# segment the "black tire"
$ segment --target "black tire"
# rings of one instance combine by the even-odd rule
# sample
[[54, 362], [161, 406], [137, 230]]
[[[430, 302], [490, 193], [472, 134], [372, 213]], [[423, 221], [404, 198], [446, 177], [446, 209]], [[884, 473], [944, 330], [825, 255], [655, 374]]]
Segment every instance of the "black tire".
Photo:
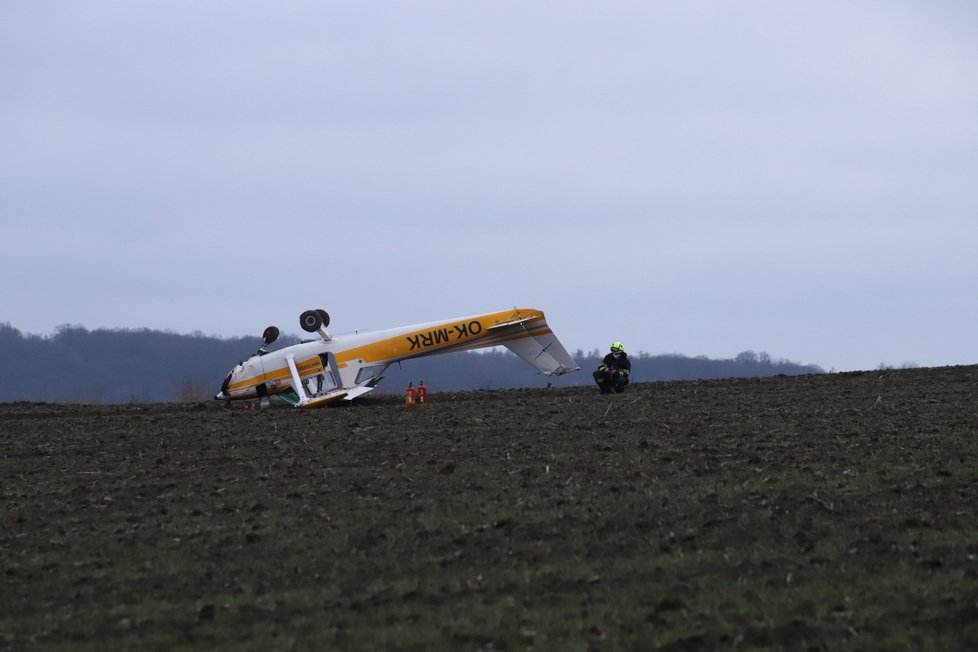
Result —
[[313, 333], [319, 330], [323, 323], [322, 318], [317, 310], [307, 310], [300, 315], [300, 327], [307, 332]]
[[319, 315], [322, 321], [322, 327], [328, 327], [330, 322], [330, 316], [325, 310], [321, 309], [316, 309], [316, 311]]
[[280, 333], [278, 328], [274, 326], [269, 326], [264, 330], [262, 338], [263, 345], [267, 346], [271, 344], [276, 341]]

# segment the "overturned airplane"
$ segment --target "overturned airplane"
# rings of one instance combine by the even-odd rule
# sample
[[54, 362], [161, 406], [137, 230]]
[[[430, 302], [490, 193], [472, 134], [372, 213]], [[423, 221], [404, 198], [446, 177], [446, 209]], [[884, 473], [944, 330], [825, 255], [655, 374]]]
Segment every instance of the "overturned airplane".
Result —
[[215, 400], [260, 399], [275, 396], [296, 407], [310, 408], [359, 397], [375, 388], [391, 364], [417, 357], [503, 345], [545, 375], [559, 375], [580, 369], [549, 327], [542, 310], [514, 308], [510, 310], [376, 331], [369, 331], [333, 336], [328, 335], [329, 314], [322, 310], [307, 310], [300, 315], [300, 325], [306, 332], [319, 334], [318, 338], [270, 352], [267, 347], [278, 338], [279, 329], [272, 325], [264, 330], [261, 348], [254, 355], [230, 370]]

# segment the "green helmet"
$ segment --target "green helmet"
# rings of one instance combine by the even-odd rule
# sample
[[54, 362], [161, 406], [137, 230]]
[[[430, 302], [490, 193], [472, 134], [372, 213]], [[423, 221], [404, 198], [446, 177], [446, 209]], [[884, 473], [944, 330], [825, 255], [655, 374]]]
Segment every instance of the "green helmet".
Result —
[[615, 341], [611, 346], [611, 352], [616, 353], [623, 353], [624, 349], [623, 344], [619, 341]]

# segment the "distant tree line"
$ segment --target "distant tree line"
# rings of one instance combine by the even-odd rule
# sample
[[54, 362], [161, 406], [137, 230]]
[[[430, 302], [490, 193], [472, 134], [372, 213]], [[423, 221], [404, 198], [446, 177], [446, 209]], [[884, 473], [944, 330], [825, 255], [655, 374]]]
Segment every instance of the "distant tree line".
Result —
[[[187, 335], [148, 329], [86, 329], [82, 326], [62, 325], [50, 336], [24, 334], [7, 323], [0, 323], [0, 350], [5, 358], [0, 377], [0, 402], [29, 401], [116, 403], [206, 400], [218, 392], [224, 376], [238, 362], [252, 355], [260, 344], [258, 337], [221, 338], [195, 333]], [[453, 353], [392, 364], [377, 391], [401, 393], [408, 382], [425, 381], [431, 392], [591, 384], [591, 373], [605, 353], [579, 350], [572, 355], [583, 371], [558, 377], [545, 377], [509, 351], [497, 348], [484, 351]], [[653, 355], [642, 352], [633, 355], [633, 382], [822, 373], [821, 367], [771, 359], [767, 354], [745, 351], [730, 359], [693, 358], [677, 354]], [[280, 348], [300, 341], [294, 336], [282, 336], [273, 348]]]

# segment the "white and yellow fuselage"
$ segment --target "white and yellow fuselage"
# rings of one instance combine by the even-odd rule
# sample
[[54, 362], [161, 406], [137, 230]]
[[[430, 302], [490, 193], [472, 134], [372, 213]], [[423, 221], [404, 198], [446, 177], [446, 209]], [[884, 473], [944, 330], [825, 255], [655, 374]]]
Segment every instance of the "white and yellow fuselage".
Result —
[[231, 370], [216, 398], [223, 400], [246, 399], [288, 393], [289, 401], [298, 407], [313, 407], [341, 400], [350, 400], [374, 389], [389, 365], [402, 360], [442, 353], [503, 345], [545, 374], [558, 375], [580, 369], [547, 325], [544, 312], [534, 309], [512, 309], [504, 311], [382, 330], [330, 336], [324, 326], [318, 329], [320, 339], [305, 342], [267, 353], [254, 355]]

